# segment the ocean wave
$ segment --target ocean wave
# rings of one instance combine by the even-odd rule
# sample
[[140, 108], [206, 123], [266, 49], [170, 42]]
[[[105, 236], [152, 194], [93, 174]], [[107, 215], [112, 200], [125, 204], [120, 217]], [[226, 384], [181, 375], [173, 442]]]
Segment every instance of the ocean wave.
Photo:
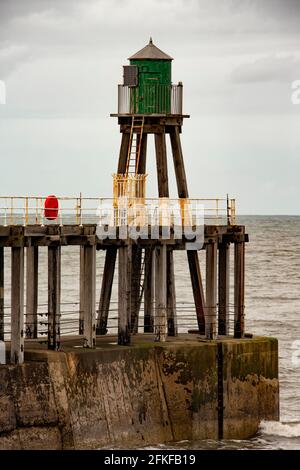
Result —
[[259, 431], [265, 435], [269, 435], [285, 437], [290, 438], [296, 437], [300, 437], [300, 421], [294, 422], [289, 422], [283, 423], [285, 422], [267, 421], [262, 421], [260, 424]]

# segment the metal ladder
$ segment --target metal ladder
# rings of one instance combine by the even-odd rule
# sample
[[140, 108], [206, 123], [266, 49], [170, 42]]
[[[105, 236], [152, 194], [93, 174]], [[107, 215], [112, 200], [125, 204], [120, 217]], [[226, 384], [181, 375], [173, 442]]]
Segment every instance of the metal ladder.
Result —
[[141, 303], [144, 291], [145, 283], [145, 257], [146, 257], [145, 253], [145, 249], [143, 249], [141, 253], [141, 266], [139, 280], [140, 287], [139, 294], [139, 305], [141, 305]]
[[144, 126], [144, 116], [140, 117], [132, 116], [132, 121], [130, 133], [130, 137], [128, 151], [126, 166], [126, 175], [131, 174], [137, 174], [138, 167], [140, 158], [141, 149]]
[[[128, 151], [126, 165], [126, 175], [137, 175], [138, 173], [139, 164], [141, 152], [142, 141], [144, 126], [144, 116], [139, 117], [135, 116], [132, 116], [132, 121], [131, 125]], [[144, 276], [145, 258], [145, 254], [144, 250], [141, 250], [141, 258], [140, 269], [134, 276], [137, 282], [138, 293], [137, 302], [137, 312], [139, 312], [144, 290]], [[133, 325], [133, 332], [136, 333], [138, 332], [138, 320], [139, 316], [138, 314], [135, 320], [135, 325]]]
[[134, 307], [135, 313], [136, 311], [136, 316], [134, 317], [134, 321], [131, 326], [132, 328], [132, 333], [136, 334], [138, 331], [140, 325], [139, 324], [139, 319], [140, 315], [139, 314], [141, 306], [144, 289], [145, 277], [144, 273], [145, 263], [145, 251], [143, 248], [141, 251], [140, 268], [137, 272], [133, 274], [133, 279], [135, 282], [136, 286], [138, 290], [136, 300]]

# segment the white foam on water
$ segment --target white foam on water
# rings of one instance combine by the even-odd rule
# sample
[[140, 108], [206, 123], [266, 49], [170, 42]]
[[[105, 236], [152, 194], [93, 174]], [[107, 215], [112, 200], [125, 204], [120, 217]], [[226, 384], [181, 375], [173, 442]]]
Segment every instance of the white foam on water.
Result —
[[283, 423], [285, 422], [269, 421], [262, 421], [260, 424], [259, 431], [264, 434], [277, 436], [288, 437], [286, 438], [300, 437], [300, 422], [289, 422]]

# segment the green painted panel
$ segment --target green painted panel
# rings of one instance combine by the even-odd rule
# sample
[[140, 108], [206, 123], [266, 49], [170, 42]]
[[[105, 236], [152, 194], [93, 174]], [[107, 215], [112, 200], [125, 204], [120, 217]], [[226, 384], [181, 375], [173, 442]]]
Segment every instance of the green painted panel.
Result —
[[131, 99], [131, 107], [133, 113], [145, 114], [156, 113], [170, 113], [171, 93], [171, 61], [167, 60], [148, 60], [131, 60], [129, 64], [138, 66], [138, 87], [132, 88]]

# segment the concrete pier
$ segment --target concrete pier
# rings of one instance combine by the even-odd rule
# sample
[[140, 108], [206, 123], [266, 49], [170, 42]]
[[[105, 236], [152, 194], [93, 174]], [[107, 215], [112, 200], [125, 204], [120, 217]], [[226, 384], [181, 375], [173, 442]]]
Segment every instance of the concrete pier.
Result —
[[[0, 449], [88, 449], [115, 446], [127, 448], [178, 441], [185, 439], [218, 439], [221, 430], [223, 438], [240, 439], [248, 438], [256, 434], [260, 420], [277, 420], [279, 415], [278, 370], [278, 356], [277, 339], [260, 337], [240, 339], [227, 338], [211, 341], [203, 341], [198, 335], [186, 334], [171, 338], [162, 343], [153, 343], [153, 334], [135, 335], [131, 345], [118, 347], [116, 335], [97, 338], [96, 349], [81, 348], [78, 339], [61, 340], [61, 352], [42, 350], [37, 340], [27, 340], [24, 365], [0, 366], [0, 378], [3, 389], [0, 398]], [[223, 403], [222, 410], [218, 403]]]
[[[4, 335], [9, 365], [0, 366], [0, 449], [90, 449], [114, 446], [129, 448], [185, 440], [234, 438], [243, 439], [251, 436], [257, 431], [260, 420], [278, 420], [278, 356], [277, 341], [271, 338], [245, 338], [244, 310], [245, 284], [245, 244], [249, 239], [244, 226], [236, 223], [234, 198], [190, 199], [180, 137], [184, 118], [190, 117], [182, 112], [182, 83], [171, 84], [171, 58], [155, 48], [151, 39], [149, 60], [143, 56], [140, 71], [144, 75], [144, 60], [148, 61], [146, 68], [155, 82], [143, 85], [143, 80], [133, 80], [133, 69], [138, 73], [138, 65], [131, 66], [130, 76], [118, 88], [119, 104], [117, 117], [122, 137], [117, 172], [113, 177], [113, 198], [54, 197], [1, 197], [6, 202], [0, 213], [4, 225], [0, 225], [0, 340]], [[78, 246], [80, 279], [74, 275], [74, 281], [79, 289], [79, 302], [69, 296], [62, 298], [61, 253], [68, 246]], [[185, 250], [192, 292], [185, 291], [183, 304], [176, 300], [176, 268], [173, 255], [176, 250]], [[158, 198], [146, 198], [146, 170], [147, 140], [154, 135]], [[38, 301], [38, 251], [42, 246], [48, 250], [48, 303], [46, 313]], [[11, 250], [11, 310], [4, 302], [4, 247]], [[178, 195], [178, 199], [170, 199], [166, 135], [170, 140]], [[98, 311], [96, 317], [96, 252], [105, 251]], [[234, 286], [230, 286], [229, 265], [229, 245], [234, 245]], [[229, 294], [234, 287], [234, 333], [230, 327]], [[26, 279], [26, 329], [24, 333], [24, 254], [27, 250]], [[199, 250], [206, 250], [205, 286], [202, 279]], [[118, 299], [115, 305], [111, 298], [116, 266], [118, 279]], [[157, 61], [163, 59], [161, 70]]]

